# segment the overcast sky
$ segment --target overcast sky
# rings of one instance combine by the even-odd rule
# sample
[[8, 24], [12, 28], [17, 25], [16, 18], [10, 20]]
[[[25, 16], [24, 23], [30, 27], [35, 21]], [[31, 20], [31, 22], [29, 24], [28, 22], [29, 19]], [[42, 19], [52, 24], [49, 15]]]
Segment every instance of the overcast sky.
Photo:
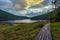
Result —
[[20, 16], [26, 16], [30, 17], [39, 15], [47, 13], [48, 10], [52, 11], [51, 10], [53, 9], [51, 8], [55, 6], [52, 6], [52, 5], [51, 1], [53, 0], [0, 0], [0, 9], [1, 9], [15, 15]]

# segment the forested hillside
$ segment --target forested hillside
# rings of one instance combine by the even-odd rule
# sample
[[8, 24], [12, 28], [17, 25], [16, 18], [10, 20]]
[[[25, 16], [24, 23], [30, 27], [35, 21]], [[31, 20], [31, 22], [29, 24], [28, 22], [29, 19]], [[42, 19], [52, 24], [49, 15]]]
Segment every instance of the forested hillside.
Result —
[[23, 19], [27, 19], [29, 17], [21, 16], [17, 16], [7, 12], [0, 10], [0, 21], [7, 20], [12, 20]]
[[60, 20], [60, 8], [55, 9], [54, 11], [41, 15], [36, 16], [31, 18], [33, 20], [52, 20], [53, 19]]

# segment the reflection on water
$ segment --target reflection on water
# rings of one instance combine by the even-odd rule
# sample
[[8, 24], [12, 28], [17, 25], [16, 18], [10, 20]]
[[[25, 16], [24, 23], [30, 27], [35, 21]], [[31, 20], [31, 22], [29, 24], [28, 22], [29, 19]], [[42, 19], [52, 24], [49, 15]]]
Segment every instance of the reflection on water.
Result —
[[32, 20], [28, 19], [24, 19], [22, 20], [17, 20], [5, 21], [0, 22], [1, 23], [7, 23], [5, 22], [12, 23], [30, 23], [37, 22], [37, 20]]

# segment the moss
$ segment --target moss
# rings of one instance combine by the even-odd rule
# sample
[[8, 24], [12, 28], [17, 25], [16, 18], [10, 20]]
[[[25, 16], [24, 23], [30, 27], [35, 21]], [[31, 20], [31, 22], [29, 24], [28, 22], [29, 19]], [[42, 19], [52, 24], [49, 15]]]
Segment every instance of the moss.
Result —
[[[0, 29], [2, 31], [2, 33], [0, 33], [0, 35], [2, 35], [0, 36], [1, 40], [3, 39], [6, 39], [6, 40], [34, 40], [35, 36], [38, 34], [41, 28], [41, 25], [42, 25], [41, 23], [28, 23], [28, 24], [19, 24], [15, 26], [9, 26], [9, 25], [0, 25]], [[40, 27], [37, 27], [39, 25]], [[1, 38], [1, 36], [4, 36]], [[37, 28], [36, 27], [37, 27]], [[3, 34], [2, 34], [3, 33]]]
[[60, 22], [55, 22], [57, 23], [51, 23], [51, 31], [53, 40], [60, 40]]

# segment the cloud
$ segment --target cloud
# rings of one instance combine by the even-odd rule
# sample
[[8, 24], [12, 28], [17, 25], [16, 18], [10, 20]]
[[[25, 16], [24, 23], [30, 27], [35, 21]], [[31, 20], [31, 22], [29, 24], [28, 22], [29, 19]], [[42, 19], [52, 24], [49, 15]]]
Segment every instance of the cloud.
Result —
[[25, 0], [11, 0], [13, 4], [13, 8], [15, 8], [17, 10], [24, 10], [25, 6]]
[[40, 8], [33, 8], [29, 9], [29, 10], [35, 13], [42, 12], [44, 10]]
[[18, 11], [20, 14], [25, 15], [26, 15], [28, 11], [26, 10], [21, 10], [23, 11]]
[[44, 0], [11, 0], [13, 3], [14, 8], [17, 10], [21, 9], [19, 10], [24, 9], [22, 10], [27, 9], [32, 6], [35, 5], [41, 4]]
[[6, 2], [11, 3], [11, 1], [9, 0], [0, 0], [0, 2]]
[[16, 9], [20, 9], [21, 7], [19, 4], [15, 4], [15, 7]]
[[27, 9], [33, 5], [37, 5], [42, 3], [43, 2], [45, 1], [43, 0], [26, 0], [26, 5], [25, 9]]
[[38, 15], [44, 14], [48, 12], [48, 10], [51, 11], [52, 9], [52, 5], [47, 5], [49, 6], [45, 6], [41, 8], [31, 8], [27, 10], [18, 11], [19, 14], [21, 15], [30, 17]]
[[8, 8], [12, 6], [13, 5], [11, 1], [9, 0], [0, 0], [0, 7], [4, 8]]
[[[33, 0], [32, 4], [29, 3], [29, 5], [26, 3], [26, 0], [0, 0], [0, 9], [2, 9], [6, 11], [11, 13], [12, 14], [19, 16], [26, 16], [30, 17], [39, 15], [47, 13], [47, 11], [52, 9], [52, 7], [55, 7], [50, 4], [51, 1], [49, 0], [49, 5], [47, 1], [47, 5], [45, 5], [41, 4], [41, 5], [38, 3], [39, 6], [37, 7], [36, 1], [34, 2]], [[27, 6], [30, 6], [29, 9]], [[31, 6], [32, 5], [33, 5], [33, 7]], [[28, 9], [25, 8], [27, 7]], [[42, 5], [44, 6], [41, 6]]]

